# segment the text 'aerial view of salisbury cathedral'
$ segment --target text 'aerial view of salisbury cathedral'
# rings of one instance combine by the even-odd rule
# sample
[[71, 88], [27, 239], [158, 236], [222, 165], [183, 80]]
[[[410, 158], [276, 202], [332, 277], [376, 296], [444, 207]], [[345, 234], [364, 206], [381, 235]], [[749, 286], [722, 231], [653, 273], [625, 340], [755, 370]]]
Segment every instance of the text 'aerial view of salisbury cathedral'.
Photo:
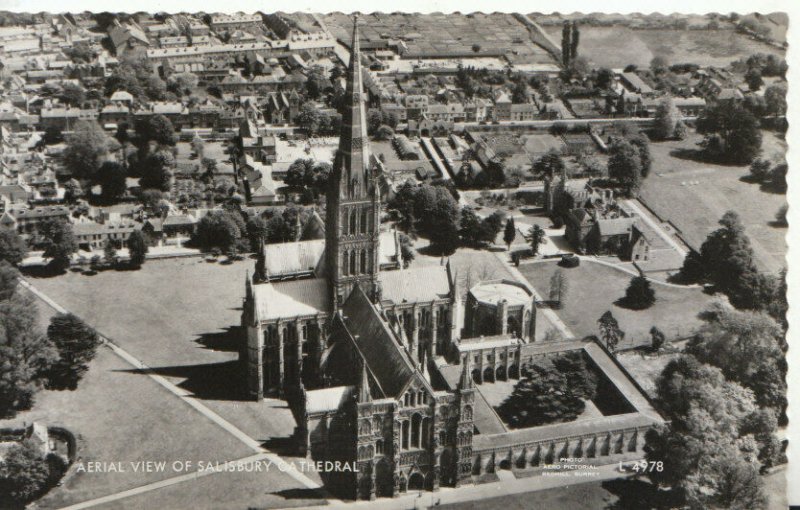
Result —
[[787, 128], [787, 13], [682, 14], [187, 12], [77, 12], [0, 12], [0, 509], [208, 508], [213, 509], [352, 508], [787, 509], [789, 402], [787, 394]]

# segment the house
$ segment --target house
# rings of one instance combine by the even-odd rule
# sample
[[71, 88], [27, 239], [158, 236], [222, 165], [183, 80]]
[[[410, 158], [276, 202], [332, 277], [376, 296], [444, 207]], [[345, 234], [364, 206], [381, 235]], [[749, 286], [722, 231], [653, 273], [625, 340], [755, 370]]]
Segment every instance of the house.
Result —
[[128, 220], [126, 221], [101, 223], [91, 222], [82, 222], [76, 223], [73, 227], [73, 233], [80, 248], [89, 251], [103, 248], [106, 242], [110, 240], [117, 248], [125, 247], [130, 236], [135, 231], [141, 229], [141, 224]]
[[13, 206], [6, 209], [0, 217], [0, 226], [16, 230], [19, 234], [31, 237], [38, 235], [38, 226], [42, 223], [49, 220], [69, 221], [70, 212], [68, 208], [63, 206], [53, 206], [29, 208], [26, 206], [17, 207]]
[[130, 21], [123, 24], [116, 20], [108, 29], [109, 37], [114, 48], [117, 56], [134, 55], [143, 56], [146, 49], [150, 46], [150, 42], [145, 33], [140, 26], [133, 21]]

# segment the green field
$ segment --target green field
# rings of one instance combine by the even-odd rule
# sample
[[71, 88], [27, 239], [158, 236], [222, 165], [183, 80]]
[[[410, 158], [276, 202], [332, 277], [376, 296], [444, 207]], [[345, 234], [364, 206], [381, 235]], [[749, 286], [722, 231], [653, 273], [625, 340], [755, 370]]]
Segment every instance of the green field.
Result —
[[[740, 58], [756, 53], [771, 53], [785, 55], [784, 51], [751, 39], [730, 29], [706, 31], [700, 30], [647, 29], [635, 30], [621, 26], [580, 26], [580, 36], [579, 53], [597, 66], [613, 68], [623, 68], [629, 64], [634, 64], [640, 67], [647, 67], [654, 56], [665, 57], [670, 64], [693, 63], [703, 66], [716, 66], [723, 67]], [[559, 42], [561, 35], [561, 26], [547, 26], [545, 30]]]
[[[294, 455], [285, 448], [296, 423], [285, 403], [279, 400], [245, 401], [244, 376], [237, 361], [241, 333], [238, 327], [247, 269], [252, 270], [252, 259], [225, 266], [195, 258], [148, 261], [140, 271], [104, 271], [92, 276], [74, 272], [51, 278], [28, 278], [32, 284], [57, 302], [79, 316], [168, 381], [191, 394], [205, 406], [255, 440], [284, 457]], [[33, 410], [17, 418], [63, 425], [80, 436], [79, 455], [85, 460], [116, 461], [158, 460], [229, 461], [251, 455], [253, 450], [144, 374], [137, 371], [106, 348], [102, 348], [76, 392], [42, 392]], [[184, 482], [138, 496], [147, 508], [172, 508], [204, 492], [226, 493], [224, 488], [240, 482], [230, 478], [242, 476], [241, 507], [257, 502], [259, 506], [283, 507], [301, 505], [309, 496], [301, 485], [276, 469], [269, 473], [217, 475]], [[43, 500], [43, 507], [57, 507], [113, 493], [181, 474], [171, 473], [82, 475], [69, 480]], [[127, 506], [128, 500], [120, 500], [119, 507]]]
[[[650, 175], [644, 180], [639, 199], [644, 203], [664, 221], [670, 221], [680, 232], [685, 241], [697, 250], [709, 233], [719, 227], [718, 221], [726, 211], [733, 210], [739, 214], [749, 237], [759, 265], [762, 269], [776, 273], [786, 265], [785, 258], [787, 247], [785, 238], [787, 231], [772, 224], [779, 208], [786, 203], [786, 195], [763, 190], [759, 184], [740, 180], [749, 173], [747, 167], [717, 165], [692, 159], [697, 143], [703, 138], [693, 132], [686, 140], [651, 143], [650, 147], [653, 163]], [[785, 153], [787, 143], [769, 132], [764, 132], [762, 150], [764, 157], [775, 159]]]
[[[670, 339], [685, 337], [695, 330], [701, 323], [697, 315], [714, 300], [699, 288], [686, 288], [653, 283], [657, 301], [650, 309], [635, 311], [620, 307], [614, 302], [623, 297], [632, 276], [628, 273], [618, 269], [584, 259], [579, 267], [562, 270], [567, 278], [569, 286], [568, 295], [561, 309], [556, 312], [577, 338], [598, 334], [597, 321], [605, 311], [610, 310], [626, 334], [620, 348], [649, 341], [649, 329], [655, 325]], [[550, 277], [559, 267], [555, 260], [520, 264], [519, 270], [541, 295], [548, 296]]]

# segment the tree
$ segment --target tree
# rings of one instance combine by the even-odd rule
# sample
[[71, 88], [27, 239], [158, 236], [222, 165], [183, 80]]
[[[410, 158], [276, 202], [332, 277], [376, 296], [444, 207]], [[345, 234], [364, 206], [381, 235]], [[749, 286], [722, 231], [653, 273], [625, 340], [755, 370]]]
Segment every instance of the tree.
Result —
[[557, 308], [561, 308], [568, 294], [569, 288], [568, 280], [565, 274], [561, 269], [557, 269], [552, 276], [550, 280], [549, 297], [551, 301], [555, 302]]
[[71, 83], [65, 83], [62, 87], [60, 98], [64, 103], [75, 107], [80, 107], [86, 99], [86, 94], [84, 90], [80, 85]]
[[570, 60], [573, 61], [577, 58], [578, 54], [579, 36], [579, 30], [577, 22], [573, 20], [572, 25], [572, 31], [570, 45]]
[[78, 247], [71, 226], [68, 222], [60, 220], [46, 220], [39, 224], [39, 233], [42, 238], [42, 245], [44, 249], [43, 257], [51, 259], [50, 263], [51, 267], [57, 271], [64, 271], [70, 264], [72, 254], [76, 252]]
[[49, 126], [45, 128], [43, 136], [43, 141], [45, 145], [52, 145], [60, 143], [64, 140], [63, 133], [60, 127], [56, 126]]
[[296, 118], [297, 125], [306, 131], [309, 136], [315, 135], [319, 129], [320, 123], [320, 113], [312, 103], [307, 102], [303, 104]]
[[612, 70], [604, 67], [598, 70], [594, 82], [594, 84], [597, 89], [605, 90], [611, 87], [614, 83], [614, 74]]
[[97, 175], [97, 179], [101, 185], [101, 193], [104, 199], [110, 201], [119, 199], [127, 192], [127, 173], [124, 167], [115, 161], [106, 161], [100, 168]]
[[267, 224], [261, 216], [257, 215], [253, 215], [246, 221], [246, 232], [250, 245], [251, 251], [258, 252], [263, 242], [267, 241]]
[[520, 79], [520, 80], [516, 82], [512, 88], [512, 103], [517, 104], [523, 104], [528, 102], [529, 94], [528, 87], [524, 80]]
[[788, 204], [783, 204], [775, 214], [775, 218], [776, 222], [779, 226], [786, 227], [788, 226], [787, 214], [788, 212]]
[[77, 178], [90, 179], [94, 178], [102, 163], [112, 148], [116, 146], [116, 142], [110, 138], [96, 121], [81, 120], [75, 123], [74, 129], [66, 138], [66, 145], [63, 155], [65, 167]]
[[634, 276], [631, 280], [625, 294], [624, 301], [626, 306], [633, 309], [640, 310], [648, 308], [655, 303], [655, 293], [648, 279], [643, 276]]
[[765, 105], [767, 113], [774, 116], [780, 116], [785, 115], [787, 108], [786, 96], [787, 92], [787, 87], [785, 83], [777, 83], [766, 88], [764, 95]]
[[530, 244], [532, 255], [534, 256], [538, 255], [540, 246], [545, 242], [546, 238], [546, 234], [544, 230], [541, 226], [535, 224], [530, 228], [526, 237], [526, 241]]
[[393, 138], [395, 133], [393, 129], [387, 125], [383, 124], [378, 127], [375, 133], [375, 138], [378, 140], [389, 140]]
[[570, 53], [571, 39], [571, 26], [568, 21], [565, 21], [563, 25], [562, 32], [561, 48], [562, 52], [562, 64], [564, 68], [568, 68], [570, 61], [571, 51]]
[[[204, 150], [205, 144], [203, 140], [199, 136], [195, 136], [191, 142], [191, 146], [194, 153], [201, 161], [204, 161]], [[211, 159], [210, 161], [214, 161], [216, 164], [216, 160]]]
[[193, 73], [187, 72], [186, 72], [172, 74], [169, 78], [168, 88], [178, 95], [190, 95], [197, 86], [199, 81], [198, 77]]
[[112, 266], [116, 264], [117, 260], [117, 250], [112, 240], [109, 237], [104, 243], [103, 249], [104, 253], [104, 259], [107, 264]]
[[745, 74], [744, 78], [747, 83], [750, 90], [755, 91], [759, 90], [764, 83], [760, 69], [750, 68]]
[[730, 101], [720, 101], [708, 108], [698, 117], [696, 125], [698, 133], [706, 135], [704, 142], [705, 151], [710, 157], [736, 164], [748, 164], [757, 156], [761, 148], [762, 136], [756, 119], [751, 112], [734, 102]]
[[461, 212], [460, 219], [460, 227], [459, 231], [460, 237], [463, 243], [470, 246], [477, 246], [479, 243], [479, 233], [481, 221], [474, 211], [471, 207], [464, 207]]
[[788, 185], [786, 179], [788, 172], [788, 165], [785, 163], [781, 163], [774, 166], [770, 173], [770, 183], [774, 190], [781, 193], [786, 193]]
[[647, 177], [651, 168], [652, 160], [650, 153], [648, 138], [640, 134], [630, 138], [630, 143], [637, 149], [639, 156], [641, 167], [641, 177], [643, 178]]
[[524, 366], [521, 371], [522, 378], [515, 386], [511, 394], [498, 408], [498, 412], [512, 428], [526, 428], [545, 424], [570, 421], [574, 420], [585, 408], [584, 401], [580, 398], [579, 393], [565, 376], [549, 362], [543, 362]]
[[641, 185], [642, 171], [642, 165], [640, 153], [637, 148], [628, 141], [624, 139], [618, 138], [612, 144], [609, 149], [608, 170], [609, 177], [616, 180], [623, 189], [624, 193], [629, 196], [636, 196]]
[[666, 338], [663, 332], [661, 332], [655, 325], [649, 331], [651, 338], [651, 349], [654, 351], [659, 351], [663, 346], [665, 342]]
[[553, 178], [564, 175], [565, 169], [565, 164], [561, 156], [558, 151], [552, 149], [536, 159], [533, 165], [533, 173], [536, 175], [542, 175], [552, 179]]
[[588, 368], [582, 351], [569, 351], [552, 359], [553, 366], [562, 373], [577, 396], [584, 400], [592, 400], [596, 397], [598, 386], [598, 378], [596, 374]]
[[75, 315], [68, 313], [60, 313], [52, 317], [47, 332], [48, 338], [56, 348], [59, 354], [59, 359], [51, 368], [49, 378], [49, 386], [58, 389], [75, 389], [78, 383], [88, 369], [89, 362], [94, 358], [100, 339], [96, 331]]
[[18, 410], [28, 408], [32, 403], [35, 394], [41, 386], [51, 365], [57, 358], [57, 353], [48, 339], [41, 332], [38, 320], [38, 310], [33, 296], [29, 294], [13, 293], [10, 298], [0, 302], [0, 357], [3, 361], [0, 365], [0, 416], [7, 417], [12, 416]]
[[175, 134], [175, 130], [170, 120], [166, 116], [158, 114], [153, 116], [146, 120], [141, 120], [136, 123], [135, 129], [139, 138], [139, 143], [143, 144], [148, 141], [153, 141], [160, 145], [174, 146], [177, 140]]
[[0, 260], [5, 261], [13, 265], [19, 264], [27, 255], [27, 246], [23, 238], [18, 234], [16, 230], [12, 228], [0, 227]]
[[134, 230], [128, 238], [127, 245], [129, 252], [130, 265], [136, 268], [140, 267], [144, 264], [149, 248], [149, 243], [145, 234], [138, 230]]
[[763, 182], [769, 177], [770, 169], [772, 165], [771, 161], [767, 159], [759, 158], [755, 158], [751, 163], [749, 168], [750, 172], [750, 176], [757, 182]]
[[415, 259], [416, 254], [413, 245], [412, 239], [408, 235], [401, 233], [398, 237], [403, 261], [406, 266]]
[[474, 53], [479, 53], [481, 49], [481, 45], [476, 43], [474, 44], [473, 44], [471, 48]]
[[784, 331], [774, 319], [764, 312], [741, 311], [724, 309], [720, 309], [705, 316], [706, 322], [687, 345], [686, 352], [693, 355], [701, 362], [718, 367], [726, 378], [752, 390], [759, 406], [774, 409], [780, 415], [786, 406], [786, 388], [785, 377], [787, 369]]
[[244, 223], [240, 215], [236, 218], [237, 213], [225, 210], [219, 210], [211, 212], [200, 220], [192, 240], [204, 249], [209, 249], [216, 247], [227, 253], [234, 246], [241, 237], [244, 227]]
[[77, 179], [72, 178], [67, 181], [64, 185], [65, 192], [64, 197], [67, 202], [72, 203], [78, 199], [83, 196], [83, 191], [81, 185]]
[[669, 69], [669, 65], [666, 59], [662, 56], [656, 56], [651, 59], [650, 64], [650, 69], [656, 76], [665, 72]]
[[38, 449], [30, 443], [22, 442], [11, 447], [0, 462], [0, 492], [7, 495], [11, 501], [21, 506], [37, 498], [46, 488], [50, 475], [47, 463], [42, 457]]
[[4, 301], [12, 297], [16, 290], [20, 277], [19, 272], [15, 267], [3, 259], [0, 263], [0, 301]]
[[169, 191], [172, 180], [172, 174], [171, 169], [174, 164], [174, 158], [170, 152], [165, 150], [159, 150], [159, 151], [149, 154], [140, 166], [142, 176], [139, 182], [141, 187], [147, 189], [155, 189], [163, 191]]
[[516, 229], [513, 217], [509, 217], [506, 222], [503, 239], [509, 250], [516, 237]]
[[614, 352], [618, 344], [624, 337], [624, 332], [620, 329], [617, 321], [614, 317], [610, 310], [602, 315], [598, 321], [598, 324], [600, 332], [600, 337], [604, 342], [609, 351]]
[[663, 140], [674, 138], [676, 134], [676, 128], [678, 123], [681, 119], [681, 114], [671, 97], [666, 97], [660, 101], [655, 113], [654, 126], [653, 130], [656, 138]]

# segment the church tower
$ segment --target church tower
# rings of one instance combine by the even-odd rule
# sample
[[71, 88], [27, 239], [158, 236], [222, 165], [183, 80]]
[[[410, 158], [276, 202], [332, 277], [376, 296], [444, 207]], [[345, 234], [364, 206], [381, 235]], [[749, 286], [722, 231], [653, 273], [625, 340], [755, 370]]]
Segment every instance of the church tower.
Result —
[[354, 19], [353, 35], [345, 96], [347, 101], [343, 111], [339, 145], [335, 158], [327, 194], [326, 241], [326, 268], [333, 301], [333, 309], [337, 310], [347, 298], [356, 282], [372, 299], [377, 293], [378, 283], [379, 257], [378, 259], [380, 198], [375, 169], [371, 164], [367, 134], [367, 119], [362, 79], [357, 15]]

